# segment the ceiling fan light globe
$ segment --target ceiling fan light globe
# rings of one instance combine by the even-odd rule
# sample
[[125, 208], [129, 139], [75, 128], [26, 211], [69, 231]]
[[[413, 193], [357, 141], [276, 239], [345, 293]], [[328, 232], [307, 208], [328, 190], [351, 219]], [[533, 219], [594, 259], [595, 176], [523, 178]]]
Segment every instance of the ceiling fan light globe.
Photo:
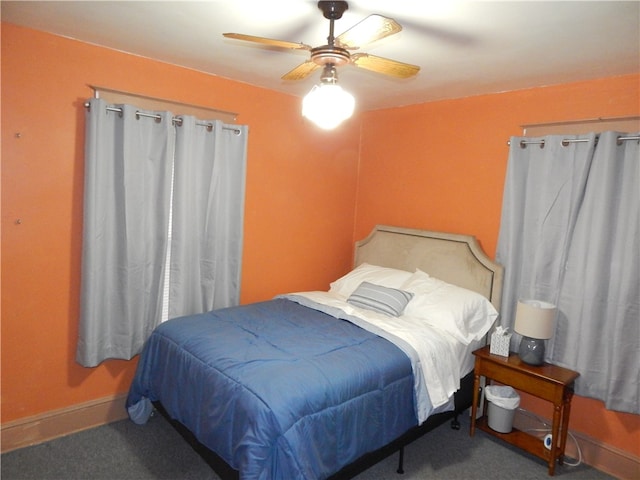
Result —
[[302, 104], [302, 115], [307, 118], [321, 128], [328, 130], [335, 128], [341, 123], [352, 116], [355, 106], [355, 99], [350, 93], [342, 89], [339, 85], [333, 84], [323, 84], [319, 85], [315, 85], [309, 93], [304, 98]]

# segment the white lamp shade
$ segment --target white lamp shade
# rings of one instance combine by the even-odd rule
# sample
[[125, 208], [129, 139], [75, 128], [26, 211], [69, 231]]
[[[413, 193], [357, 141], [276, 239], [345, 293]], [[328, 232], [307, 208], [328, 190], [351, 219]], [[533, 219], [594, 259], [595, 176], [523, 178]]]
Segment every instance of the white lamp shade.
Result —
[[548, 339], [552, 337], [555, 329], [556, 306], [550, 303], [536, 300], [519, 300], [517, 306], [514, 330], [522, 336], [538, 339]]
[[355, 103], [354, 97], [339, 86], [335, 84], [321, 84], [314, 86], [312, 90], [304, 97], [302, 104], [302, 115], [312, 121], [321, 128], [329, 130], [335, 128], [342, 122], [353, 114]]

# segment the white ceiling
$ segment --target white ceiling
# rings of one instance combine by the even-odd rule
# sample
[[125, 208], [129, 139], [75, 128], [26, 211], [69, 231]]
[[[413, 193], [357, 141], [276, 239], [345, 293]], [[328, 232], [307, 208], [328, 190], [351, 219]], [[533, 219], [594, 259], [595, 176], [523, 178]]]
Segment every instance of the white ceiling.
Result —
[[[340, 84], [356, 96], [358, 109], [367, 110], [633, 73], [640, 72], [640, 1], [530, 1], [380, 0], [353, 0], [341, 20], [336, 21], [336, 36], [373, 12], [396, 19], [405, 28], [400, 33], [363, 47], [360, 51], [421, 66], [421, 70], [415, 78], [398, 80], [347, 65], [338, 69]], [[278, 50], [222, 37], [223, 32], [243, 33], [318, 46], [326, 43], [329, 25], [313, 0], [216, 0], [205, 2], [177, 1], [20, 1], [3, 1], [1, 5], [2, 20], [107, 47], [302, 97], [319, 80], [320, 69], [301, 81], [283, 81], [281, 76], [308, 58], [307, 51]]]

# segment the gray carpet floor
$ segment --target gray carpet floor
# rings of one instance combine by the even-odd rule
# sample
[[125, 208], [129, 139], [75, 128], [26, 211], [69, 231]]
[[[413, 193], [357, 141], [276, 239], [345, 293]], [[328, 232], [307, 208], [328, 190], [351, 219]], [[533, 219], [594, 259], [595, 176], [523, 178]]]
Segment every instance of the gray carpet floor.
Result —
[[[155, 414], [146, 425], [138, 426], [127, 420], [117, 422], [34, 446], [6, 453], [1, 456], [1, 480], [149, 480], [153, 479], [214, 480], [219, 479], [208, 466], [161, 416]], [[543, 461], [512, 447], [485, 433], [477, 431], [473, 439], [468, 434], [469, 422], [468, 414], [460, 418], [462, 426], [458, 431], [452, 430], [447, 423], [408, 446], [405, 451], [405, 475], [397, 475], [397, 453], [356, 477], [361, 480], [476, 479], [499, 479], [512, 480], [549, 479], [546, 465]], [[584, 464], [574, 467], [565, 465], [556, 467], [556, 477], [563, 479], [587, 479], [602, 480], [613, 478]]]

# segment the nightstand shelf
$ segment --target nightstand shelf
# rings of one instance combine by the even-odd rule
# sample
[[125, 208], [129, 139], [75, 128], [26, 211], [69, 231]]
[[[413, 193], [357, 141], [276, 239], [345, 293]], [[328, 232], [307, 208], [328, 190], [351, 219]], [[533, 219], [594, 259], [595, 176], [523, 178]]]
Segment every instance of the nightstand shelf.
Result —
[[510, 433], [501, 433], [494, 430], [489, 427], [487, 421], [487, 417], [483, 416], [476, 422], [476, 428], [495, 436], [544, 460], [549, 462], [550, 458], [550, 450], [546, 449], [540, 439], [526, 432], [514, 428]]
[[541, 439], [526, 432], [514, 429], [509, 433], [502, 433], [495, 431], [488, 426], [486, 416], [471, 422], [470, 435], [474, 435], [476, 427], [540, 458], [548, 462], [548, 475], [554, 475], [556, 462], [562, 464], [566, 442], [571, 402], [573, 394], [573, 384], [579, 374], [574, 371], [546, 363], [540, 366], [533, 366], [522, 362], [518, 356], [512, 353], [507, 357], [490, 354], [489, 345], [473, 352], [476, 357], [474, 372], [474, 395], [472, 409], [472, 419], [475, 419], [478, 410], [480, 377], [485, 377], [551, 402], [554, 407], [552, 431], [553, 441], [550, 449], [546, 449]]

